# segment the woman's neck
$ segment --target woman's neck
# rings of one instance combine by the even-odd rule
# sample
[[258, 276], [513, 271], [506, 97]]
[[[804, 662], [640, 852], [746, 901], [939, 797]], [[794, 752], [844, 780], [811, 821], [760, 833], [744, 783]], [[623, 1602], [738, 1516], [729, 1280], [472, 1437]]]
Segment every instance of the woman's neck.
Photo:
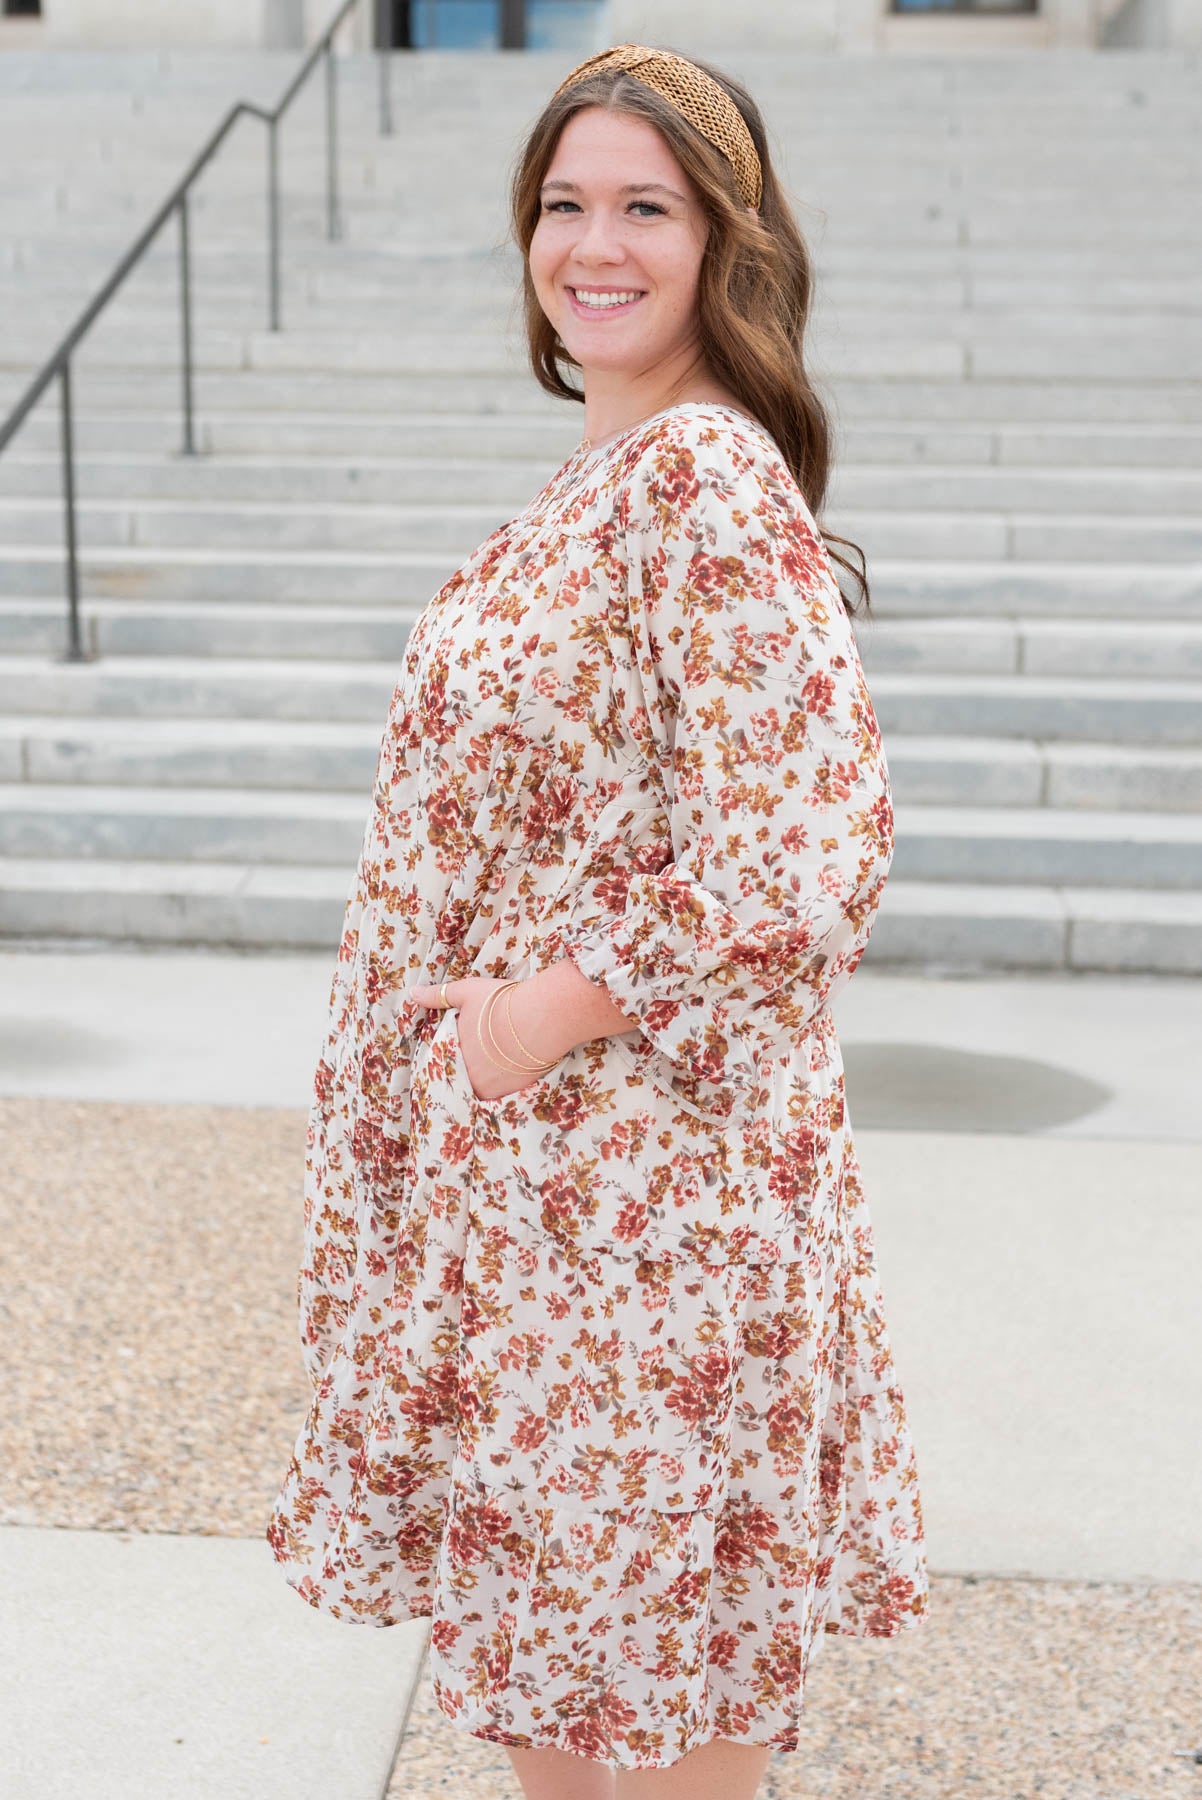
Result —
[[615, 384], [585, 375], [585, 420], [583, 436], [592, 448], [599, 448], [643, 420], [678, 404], [697, 402], [710, 402], [740, 406], [739, 400], [720, 383], [703, 364], [686, 368], [673, 378], [665, 380], [662, 371], [656, 371], [656, 379]]

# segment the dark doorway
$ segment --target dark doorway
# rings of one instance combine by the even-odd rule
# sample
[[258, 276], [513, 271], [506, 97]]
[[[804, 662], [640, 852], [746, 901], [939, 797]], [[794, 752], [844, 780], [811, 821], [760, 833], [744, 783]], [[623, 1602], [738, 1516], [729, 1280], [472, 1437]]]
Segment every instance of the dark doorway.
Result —
[[523, 0], [391, 0], [392, 47], [410, 49], [454, 48], [470, 49], [521, 49], [526, 47], [526, 8]]
[[379, 10], [381, 32], [388, 47], [400, 49], [561, 49], [586, 53], [601, 46], [602, 0], [386, 0]]
[[891, 10], [895, 13], [917, 14], [948, 13], [988, 15], [1011, 14], [1036, 14], [1039, 10], [1039, 0], [891, 0]]

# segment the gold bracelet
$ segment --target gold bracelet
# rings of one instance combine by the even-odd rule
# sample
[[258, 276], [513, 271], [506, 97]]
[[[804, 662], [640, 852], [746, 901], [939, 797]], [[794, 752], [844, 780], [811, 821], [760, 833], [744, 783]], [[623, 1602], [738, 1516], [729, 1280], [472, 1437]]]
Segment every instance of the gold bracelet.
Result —
[[538, 1059], [524, 1044], [517, 1033], [513, 1023], [510, 1008], [511, 986], [519, 983], [513, 983], [501, 990], [504, 1000], [507, 1021], [513, 1040], [522, 1054], [533, 1059], [531, 1066], [544, 1071], [553, 1067], [559, 1062], [559, 1057], [550, 1060]]
[[[488, 996], [478, 1016], [478, 1035], [485, 1054], [495, 1065], [520, 1073], [545, 1073], [555, 1066], [556, 1059], [532, 1069], [507, 1057], [497, 1041], [490, 1017], [495, 1006], [510, 987], [519, 985], [515, 980], [495, 990]], [[485, 1026], [497, 1054], [493, 1054], [484, 1042], [484, 1032]]]
[[477, 1018], [477, 1035], [483, 1054], [497, 1066], [507, 1066], [489, 1051], [484, 1038], [484, 1028], [490, 1007], [494, 1002], [494, 994], [488, 994]]
[[501, 1049], [492, 1025], [492, 1014], [502, 997], [508, 998], [509, 989], [519, 984], [514, 980], [495, 990], [486, 1003], [486, 1024], [495, 1049], [502, 1064], [515, 1072], [540, 1074], [545, 1073], [555, 1066], [554, 1062], [541, 1063], [535, 1067], [514, 1061]]
[[521, 1073], [529, 1073], [522, 1066], [505, 1057], [503, 1051], [498, 1055], [489, 1050], [484, 1041], [484, 1030], [487, 1026], [489, 1036], [496, 1050], [500, 1051], [491, 1024], [491, 1013], [500, 996], [502, 990], [496, 989], [488, 996], [478, 1016], [478, 1036], [485, 1055], [497, 1066]]

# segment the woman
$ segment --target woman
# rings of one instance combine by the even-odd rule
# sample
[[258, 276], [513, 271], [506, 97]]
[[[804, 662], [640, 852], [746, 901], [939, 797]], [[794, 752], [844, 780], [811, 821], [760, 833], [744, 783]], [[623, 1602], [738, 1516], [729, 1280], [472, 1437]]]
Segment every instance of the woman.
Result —
[[815, 517], [826, 488], [829, 432], [801, 360], [810, 282], [807, 255], [769, 161], [760, 113], [738, 83], [666, 52], [622, 45], [573, 70], [532, 130], [513, 183], [532, 361], [543, 387], [578, 399], [563, 370], [581, 371], [587, 437], [520, 516], [495, 531], [429, 603], [411, 632], [380, 753], [372, 812], [342, 941], [310, 1124], [300, 1296], [302, 1344], [316, 1392], [267, 1531], [290, 1585], [328, 1615], [383, 1626], [426, 1615], [434, 1694], [455, 1727], [506, 1746], [529, 1800], [754, 1794], [771, 1749], [795, 1750], [807, 1662], [823, 1632], [889, 1637], [926, 1616], [927, 1588], [914, 1458], [877, 1292], [872, 1231], [859, 1183], [829, 1002], [863, 952], [893, 848], [887, 771], [850, 624]]

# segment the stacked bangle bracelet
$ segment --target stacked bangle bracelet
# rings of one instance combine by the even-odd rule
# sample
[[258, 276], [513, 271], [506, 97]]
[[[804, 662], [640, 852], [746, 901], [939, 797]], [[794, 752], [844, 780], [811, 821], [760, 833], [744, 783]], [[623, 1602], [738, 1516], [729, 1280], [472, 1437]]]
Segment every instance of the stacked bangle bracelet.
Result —
[[505, 983], [489, 995], [478, 1017], [477, 1029], [480, 1043], [485, 1055], [496, 1064], [517, 1072], [530, 1073], [544, 1073], [553, 1068], [560, 1059], [556, 1058], [544, 1061], [536, 1058], [527, 1063], [516, 1062], [506, 1057], [503, 1052], [498, 1055], [489, 1050], [484, 1037], [485, 1027], [494, 1046], [499, 1050], [491, 1024], [492, 1009], [504, 997], [506, 1015], [512, 1037], [522, 1054], [528, 1057], [532, 1055], [523, 1044], [514, 1027], [510, 1007], [510, 990], [520, 984], [516, 979]]

